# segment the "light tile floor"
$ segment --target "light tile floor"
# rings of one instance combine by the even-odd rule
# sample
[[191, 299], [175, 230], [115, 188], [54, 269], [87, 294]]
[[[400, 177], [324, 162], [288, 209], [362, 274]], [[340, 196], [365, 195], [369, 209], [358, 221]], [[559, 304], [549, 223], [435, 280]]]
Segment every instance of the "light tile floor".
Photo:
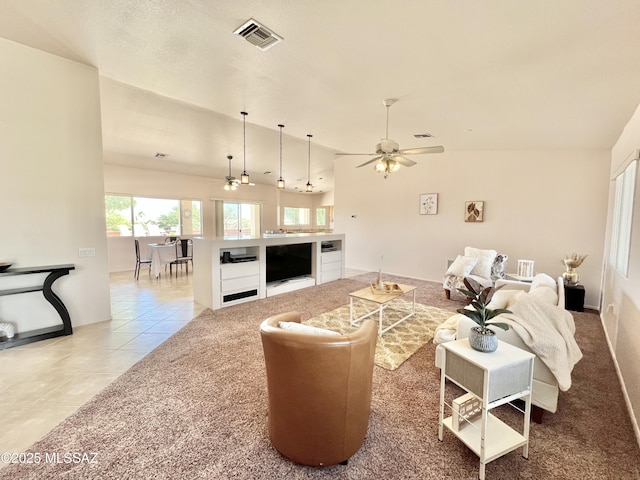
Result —
[[176, 277], [162, 276], [157, 280], [147, 275], [144, 268], [137, 283], [133, 278], [132, 272], [114, 273], [110, 277], [112, 320], [74, 328], [73, 336], [60, 337], [0, 351], [0, 408], [1, 412], [0, 452], [22, 452], [156, 347], [205, 309], [193, 301], [192, 276], [183, 274]]

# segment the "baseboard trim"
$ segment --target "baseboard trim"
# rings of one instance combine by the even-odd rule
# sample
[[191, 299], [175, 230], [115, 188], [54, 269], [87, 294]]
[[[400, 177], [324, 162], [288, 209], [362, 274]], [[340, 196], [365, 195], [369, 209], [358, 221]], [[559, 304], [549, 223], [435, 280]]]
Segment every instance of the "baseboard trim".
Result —
[[636, 438], [639, 448], [640, 446], [640, 430], [638, 420], [635, 415], [621, 371], [617, 359], [615, 352], [606, 328], [605, 327], [603, 315], [601, 313], [599, 316], [606, 340], [616, 371], [622, 390], [628, 412], [630, 416], [631, 422]]

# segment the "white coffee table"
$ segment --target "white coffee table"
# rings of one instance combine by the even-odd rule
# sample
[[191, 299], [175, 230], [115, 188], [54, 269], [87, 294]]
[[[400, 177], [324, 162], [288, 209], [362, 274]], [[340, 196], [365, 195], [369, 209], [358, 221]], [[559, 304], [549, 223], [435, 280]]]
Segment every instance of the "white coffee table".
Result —
[[[378, 334], [381, 335], [409, 318], [415, 314], [415, 293], [417, 287], [403, 284], [397, 284], [402, 292], [382, 293], [374, 292], [370, 286], [349, 294], [350, 298], [350, 324], [354, 325], [368, 317], [378, 314]], [[364, 300], [378, 305], [374, 310], [354, 319], [354, 312], [353, 303], [354, 299]], [[386, 309], [390, 309], [407, 314], [391, 325], [384, 328], [382, 326], [383, 318], [383, 314]], [[409, 293], [412, 293], [412, 305], [410, 311], [406, 311], [389, 304], [390, 302]]]

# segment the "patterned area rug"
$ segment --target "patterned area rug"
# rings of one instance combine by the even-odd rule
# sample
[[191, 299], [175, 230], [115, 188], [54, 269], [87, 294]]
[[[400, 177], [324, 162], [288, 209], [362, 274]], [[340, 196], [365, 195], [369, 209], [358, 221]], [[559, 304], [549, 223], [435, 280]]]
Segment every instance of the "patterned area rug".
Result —
[[[416, 303], [416, 314], [378, 337], [374, 363], [388, 370], [395, 370], [412, 355], [433, 338], [435, 328], [455, 313], [449, 311]], [[350, 305], [346, 305], [303, 322], [306, 324], [331, 330], [346, 334], [353, 332], [358, 326], [350, 326]], [[383, 329], [399, 320], [411, 310], [411, 302], [401, 299], [397, 299], [390, 303], [390, 308], [385, 309], [383, 316]], [[371, 302], [359, 301], [354, 301], [354, 314], [356, 318], [370, 312], [375, 308]], [[378, 312], [369, 317], [378, 322]]]

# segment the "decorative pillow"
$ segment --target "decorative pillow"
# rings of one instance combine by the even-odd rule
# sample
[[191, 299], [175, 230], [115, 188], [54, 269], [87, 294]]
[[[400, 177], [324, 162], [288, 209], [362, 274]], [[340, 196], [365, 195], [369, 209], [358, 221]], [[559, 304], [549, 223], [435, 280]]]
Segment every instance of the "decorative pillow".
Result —
[[505, 278], [505, 272], [508, 259], [508, 255], [504, 254], [497, 254], [492, 265], [491, 270], [491, 278], [494, 282], [500, 278]]
[[556, 281], [552, 277], [544, 273], [540, 273], [535, 276], [533, 280], [529, 291], [532, 292], [538, 288], [542, 286], [548, 287], [556, 291], [557, 287]]
[[333, 331], [295, 322], [283, 322], [279, 322], [279, 327], [282, 329], [296, 332], [317, 335], [339, 336], [340, 333]]
[[465, 277], [469, 275], [476, 264], [478, 260], [475, 258], [458, 255], [454, 261], [449, 267], [445, 275], [451, 275], [461, 277]]
[[478, 260], [476, 264], [470, 273], [487, 279], [491, 279], [491, 268], [495, 259], [497, 254], [497, 250], [484, 250], [471, 247], [465, 247], [464, 251], [464, 255], [468, 257], [472, 257]]

